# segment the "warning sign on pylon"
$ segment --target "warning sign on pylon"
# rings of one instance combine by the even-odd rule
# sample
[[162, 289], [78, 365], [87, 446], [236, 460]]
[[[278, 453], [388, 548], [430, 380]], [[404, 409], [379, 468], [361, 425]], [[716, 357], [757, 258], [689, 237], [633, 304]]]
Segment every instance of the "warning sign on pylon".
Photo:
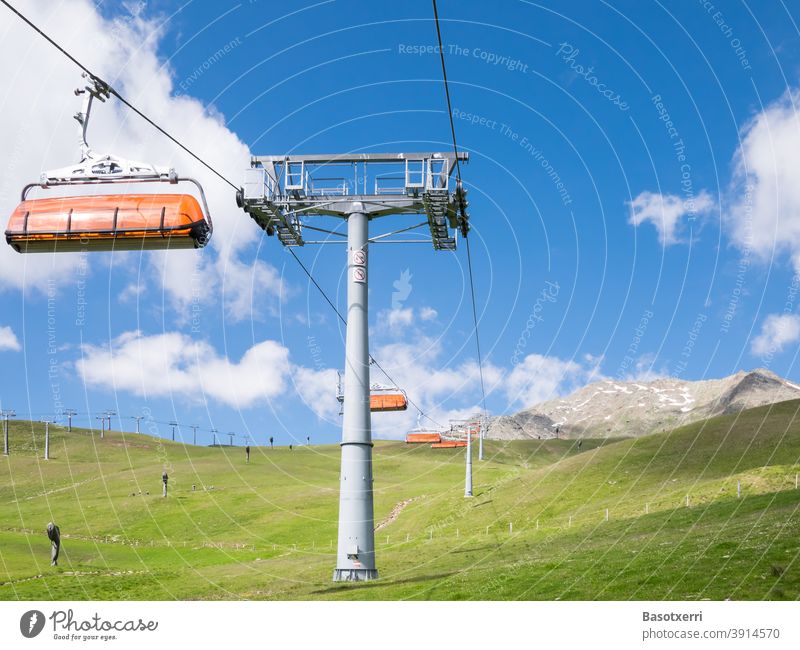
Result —
[[357, 282], [364, 283], [366, 282], [366, 269], [362, 267], [353, 267], [353, 280]]

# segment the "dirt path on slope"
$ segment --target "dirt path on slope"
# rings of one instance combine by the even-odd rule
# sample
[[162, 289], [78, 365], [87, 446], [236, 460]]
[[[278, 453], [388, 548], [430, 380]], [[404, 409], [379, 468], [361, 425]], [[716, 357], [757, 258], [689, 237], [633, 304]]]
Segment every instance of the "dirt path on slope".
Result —
[[418, 497], [414, 497], [398, 502], [393, 508], [387, 517], [380, 522], [375, 528], [375, 532], [379, 531], [394, 522], [405, 508], [414, 501], [424, 497], [419, 496]]

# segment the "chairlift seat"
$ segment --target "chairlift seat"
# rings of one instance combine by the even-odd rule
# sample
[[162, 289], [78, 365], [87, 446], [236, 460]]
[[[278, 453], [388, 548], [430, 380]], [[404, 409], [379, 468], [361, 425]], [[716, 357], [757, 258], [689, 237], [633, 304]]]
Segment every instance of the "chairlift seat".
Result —
[[407, 396], [402, 392], [372, 392], [370, 396], [370, 410], [374, 412], [405, 411], [408, 407]]
[[425, 443], [441, 443], [441, 437], [440, 433], [432, 432], [420, 432], [416, 433], [410, 432], [406, 435], [406, 444], [418, 443], [416, 444]]
[[5, 234], [7, 242], [20, 253], [46, 252], [135, 250], [190, 249], [205, 247], [211, 232], [209, 220], [195, 197], [188, 194], [114, 194], [76, 197], [65, 197], [23, 200], [12, 214]]

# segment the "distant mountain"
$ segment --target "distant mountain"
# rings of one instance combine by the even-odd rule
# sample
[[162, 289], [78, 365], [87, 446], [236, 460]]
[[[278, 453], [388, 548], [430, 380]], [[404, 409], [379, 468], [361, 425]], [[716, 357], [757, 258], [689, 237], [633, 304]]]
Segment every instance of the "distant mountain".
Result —
[[667, 378], [646, 382], [628, 382], [605, 380], [590, 384], [567, 397], [551, 400], [521, 411], [514, 415], [494, 418], [490, 423], [488, 437], [498, 439], [555, 438], [557, 429], [560, 436], [573, 438], [582, 437], [641, 436], [718, 415], [738, 412], [745, 409], [793, 399], [800, 399], [800, 387], [765, 369], [758, 369], [750, 372], [741, 371], [723, 379], [699, 381], [689, 381]]

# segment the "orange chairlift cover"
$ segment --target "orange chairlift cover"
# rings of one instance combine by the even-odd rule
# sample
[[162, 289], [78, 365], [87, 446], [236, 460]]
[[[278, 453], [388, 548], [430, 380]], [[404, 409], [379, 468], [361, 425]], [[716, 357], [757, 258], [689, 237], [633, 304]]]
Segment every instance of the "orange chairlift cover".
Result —
[[467, 447], [467, 441], [450, 440], [445, 440], [438, 443], [431, 444], [431, 448], [448, 448]]
[[374, 412], [389, 411], [402, 411], [406, 410], [408, 405], [406, 396], [401, 392], [377, 392], [370, 395], [370, 410]]
[[441, 434], [434, 432], [417, 433], [409, 432], [406, 436], [406, 443], [437, 443], [441, 442]]
[[5, 233], [7, 242], [19, 252], [57, 252], [81, 250], [148, 250], [204, 247], [208, 239], [209, 225], [197, 200], [189, 194], [116, 194], [78, 197], [64, 197], [28, 200], [22, 201], [11, 216]]

